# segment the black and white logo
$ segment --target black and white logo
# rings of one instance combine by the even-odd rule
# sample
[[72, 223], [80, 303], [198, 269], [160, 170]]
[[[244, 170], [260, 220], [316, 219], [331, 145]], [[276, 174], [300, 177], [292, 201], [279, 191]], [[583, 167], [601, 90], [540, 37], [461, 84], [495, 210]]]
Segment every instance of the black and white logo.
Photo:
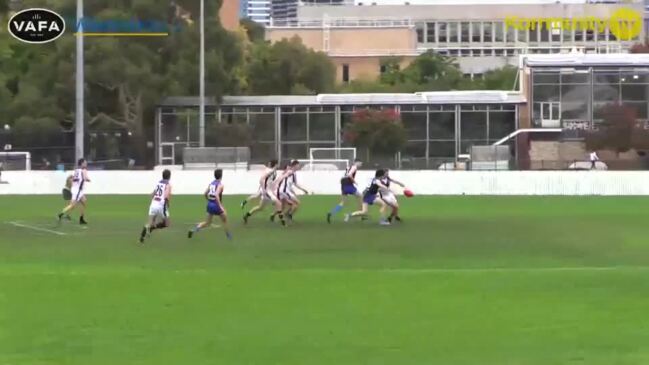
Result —
[[65, 27], [65, 20], [57, 13], [47, 9], [37, 8], [30, 8], [19, 12], [13, 15], [9, 21], [8, 26], [9, 32], [17, 39], [23, 42], [37, 44], [50, 42], [58, 38], [64, 33]]

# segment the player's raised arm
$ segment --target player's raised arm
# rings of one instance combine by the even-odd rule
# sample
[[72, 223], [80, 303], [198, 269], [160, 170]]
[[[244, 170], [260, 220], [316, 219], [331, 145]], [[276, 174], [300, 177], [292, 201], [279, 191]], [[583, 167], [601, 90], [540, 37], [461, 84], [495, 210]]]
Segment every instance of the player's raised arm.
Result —
[[293, 183], [293, 185], [302, 191], [307, 195], [309, 194], [309, 191], [303, 187], [299, 184], [298, 183], [296, 178]]
[[403, 188], [405, 188], [405, 184], [390, 177], [388, 177], [389, 181], [394, 183], [402, 187]]
[[389, 187], [384, 184], [378, 179], [376, 179], [374, 183], [380, 188], [390, 191], [392, 191]]

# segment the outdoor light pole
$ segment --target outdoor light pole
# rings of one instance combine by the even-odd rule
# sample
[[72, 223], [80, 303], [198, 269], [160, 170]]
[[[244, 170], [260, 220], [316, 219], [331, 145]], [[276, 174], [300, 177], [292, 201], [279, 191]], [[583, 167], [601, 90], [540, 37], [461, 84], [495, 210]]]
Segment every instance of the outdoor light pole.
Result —
[[205, 48], [204, 41], [205, 43], [204, 12], [204, 0], [200, 0], [200, 54], [199, 77], [199, 99], [200, 97], [199, 106], [199, 143], [200, 147], [205, 147]]
[[76, 101], [75, 124], [75, 160], [77, 160], [84, 157], [84, 75], [83, 28], [82, 22], [83, 14], [83, 0], [77, 0], [77, 21], [76, 56]]

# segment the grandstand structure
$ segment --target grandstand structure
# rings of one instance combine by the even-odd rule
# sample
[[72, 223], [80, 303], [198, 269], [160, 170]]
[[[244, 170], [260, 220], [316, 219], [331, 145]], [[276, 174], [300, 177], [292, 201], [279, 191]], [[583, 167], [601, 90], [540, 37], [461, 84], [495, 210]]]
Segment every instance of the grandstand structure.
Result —
[[[443, 164], [456, 162], [463, 156], [470, 154], [472, 146], [499, 145], [509, 146], [514, 169], [550, 168], [563, 169], [577, 161], [583, 161], [587, 154], [583, 134], [602, 122], [601, 109], [609, 104], [620, 104], [632, 109], [638, 120], [649, 128], [649, 54], [594, 54], [572, 53], [565, 55], [527, 55], [520, 58], [520, 88], [516, 91], [463, 91], [421, 92], [410, 94], [326, 94], [306, 96], [225, 96], [218, 104], [214, 98], [207, 99], [206, 118], [207, 147], [250, 147], [250, 163], [260, 163], [271, 157], [308, 159], [310, 149], [352, 147], [345, 139], [343, 133], [346, 124], [351, 122], [354, 112], [363, 109], [391, 109], [398, 113], [407, 130], [407, 144], [392, 166], [403, 168], [425, 168], [436, 169]], [[156, 162], [161, 165], [183, 165], [183, 148], [198, 147], [198, 97], [169, 97], [161, 101], [156, 115]], [[221, 132], [228, 126], [243, 133]], [[226, 135], [227, 140], [219, 139], [214, 130]]]

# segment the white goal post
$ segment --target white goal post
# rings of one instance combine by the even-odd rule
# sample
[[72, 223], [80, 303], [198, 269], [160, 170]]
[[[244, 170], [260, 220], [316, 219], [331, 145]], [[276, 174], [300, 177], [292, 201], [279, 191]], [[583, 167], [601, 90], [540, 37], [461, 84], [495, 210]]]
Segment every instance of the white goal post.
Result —
[[18, 170], [31, 171], [31, 154], [28, 152], [0, 151], [0, 170]]
[[312, 160], [326, 159], [335, 160], [342, 160], [346, 159], [352, 162], [356, 159], [356, 148], [344, 147], [339, 148], [335, 147], [330, 147], [326, 148], [309, 148], [309, 159]]
[[356, 158], [356, 148], [348, 148], [310, 148], [308, 159], [300, 160], [301, 162], [307, 170], [346, 170], [353, 162]]

